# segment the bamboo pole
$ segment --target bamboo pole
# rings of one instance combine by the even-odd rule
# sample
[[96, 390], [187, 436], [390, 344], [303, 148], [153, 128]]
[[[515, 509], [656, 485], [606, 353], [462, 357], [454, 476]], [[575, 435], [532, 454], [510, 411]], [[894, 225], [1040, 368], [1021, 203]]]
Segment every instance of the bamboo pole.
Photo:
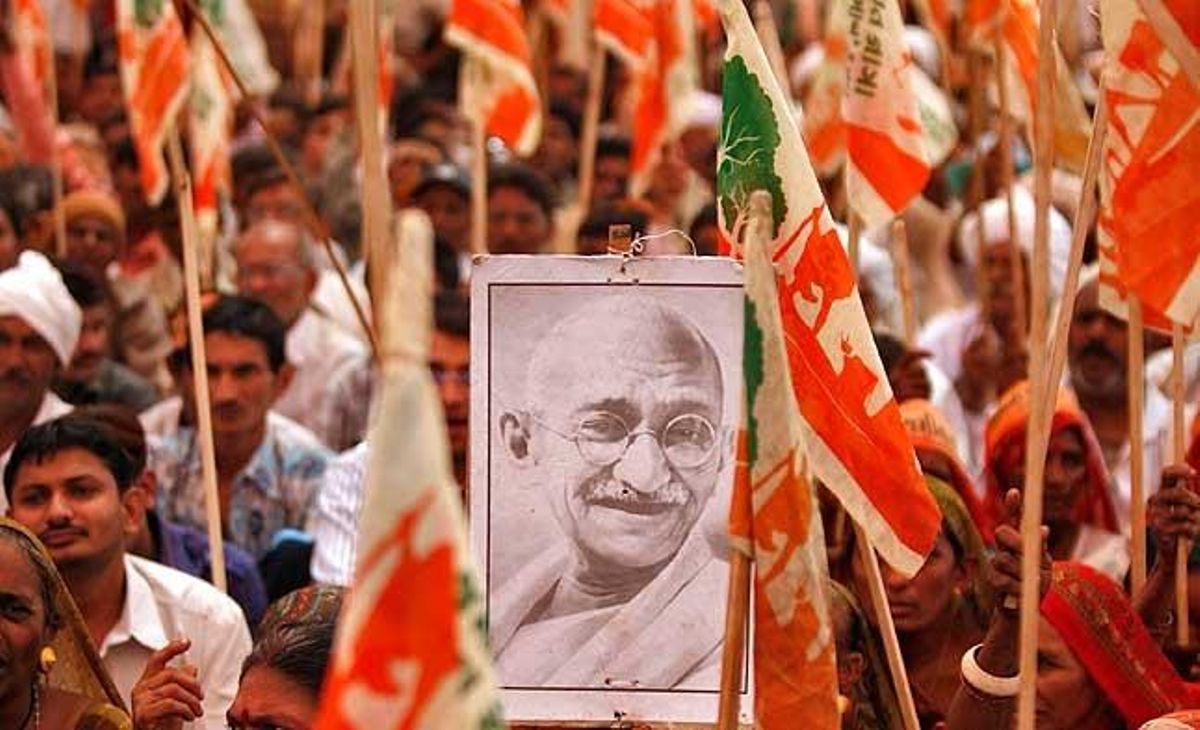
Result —
[[[391, 241], [392, 204], [384, 168], [383, 134], [380, 129], [379, 106], [379, 75], [377, 47], [378, 35], [375, 23], [377, 16], [375, 0], [355, 0], [348, 4], [349, 41], [351, 48], [355, 114], [363, 179], [361, 204], [363, 224], [363, 250], [370, 253], [372, 289], [377, 292], [385, 292], [393, 261]], [[374, 299], [376, 322], [380, 322], [381, 307], [385, 298], [377, 295]]]
[[[855, 211], [849, 199], [848, 190], [847, 191], [848, 231], [848, 256], [856, 281], [858, 276], [860, 253], [860, 241], [862, 229], [862, 219]], [[848, 169], [844, 169], [843, 173], [848, 175]]]
[[55, 54], [52, 48], [49, 61], [49, 68], [46, 81], [46, 89], [51, 117], [51, 161], [53, 216], [55, 239], [55, 251], [59, 260], [67, 260], [67, 244], [65, 212], [62, 205], [65, 196], [62, 161], [57, 142], [57, 137], [60, 119], [60, 112], [58, 96], [57, 69]]
[[900, 300], [904, 338], [907, 345], [911, 346], [916, 342], [917, 324], [912, 289], [909, 256], [906, 227], [903, 219], [896, 219], [892, 225], [892, 239], [891, 254], [896, 275], [896, 284]]
[[740, 699], [745, 657], [744, 653], [750, 601], [751, 579], [751, 559], [740, 550], [734, 549], [731, 556], [724, 635], [717, 730], [736, 730], [739, 726]]
[[973, 274], [981, 322], [989, 322], [990, 315], [989, 283], [984, 265], [985, 238], [982, 216], [982, 204], [987, 197], [985, 182], [987, 160], [981, 145], [981, 139], [986, 128], [985, 105], [986, 74], [985, 67], [987, 60], [983, 53], [971, 50], [968, 57], [969, 67], [969, 109], [974, 168], [971, 175], [969, 196], [975, 208], [977, 220], [975, 241], [977, 255]]
[[[1046, 381], [1047, 370], [1045, 361], [1049, 263], [1048, 246], [1051, 173], [1054, 160], [1054, 90], [1056, 78], [1056, 62], [1053, 19], [1057, 17], [1055, 0], [1041, 0], [1042, 21], [1039, 25], [1039, 56], [1035, 129], [1035, 235], [1031, 274], [1030, 328], [1028, 341], [1030, 402], [1031, 410], [1026, 436], [1025, 479], [1021, 525], [1022, 563], [1019, 664], [1018, 730], [1035, 730], [1038, 631], [1040, 623], [1040, 560], [1042, 553], [1043, 480], [1048, 439], [1042, 439], [1043, 423], [1048, 424], [1052, 410], [1050, 396], [1057, 383]], [[1015, 245], [1016, 229], [1012, 224], [1015, 211], [1009, 198], [1010, 233]], [[1069, 322], [1070, 313], [1064, 302], [1059, 319]], [[1004, 78], [1006, 70], [1002, 61], [1000, 78]], [[1081, 234], [1078, 254], [1083, 255]]]
[[[253, 104], [247, 104], [246, 108], [264, 133], [264, 138], [273, 156], [303, 201], [305, 218], [311, 231], [320, 241], [335, 272], [349, 300], [377, 359], [379, 355], [378, 337], [366, 313], [365, 309], [352, 288], [345, 268], [333, 249], [333, 244], [318, 212], [309, 197], [300, 177], [278, 141], [274, 136], [258, 108]], [[191, 11], [191, 15], [211, 41], [213, 47], [243, 99], [251, 99], [253, 95], [235, 67], [224, 44], [202, 9], [197, 5], [196, 0], [177, 0]]]
[[[1001, 183], [1004, 189], [1010, 244], [1009, 248], [1013, 295], [1013, 305], [1015, 334], [1018, 342], [1024, 341], [1027, 331], [1028, 321], [1025, 280], [1018, 237], [1016, 210], [1014, 203], [1012, 146], [1013, 136], [1007, 66], [1007, 49], [998, 31], [994, 39], [995, 69], [1000, 106], [998, 145], [1001, 161]], [[981, 249], [979, 254], [981, 262], [985, 252]], [[982, 214], [979, 223], [981, 230], [983, 225]]]
[[594, 186], [594, 171], [598, 134], [605, 82], [607, 57], [604, 48], [597, 42], [593, 42], [591, 50], [591, 58], [588, 70], [588, 82], [581, 133], [581, 142], [578, 169], [578, 202], [581, 216], [586, 216], [590, 207]]
[[874, 549], [865, 530], [855, 522], [856, 547], [866, 575], [872, 606], [879, 630], [883, 640], [887, 661], [896, 693], [905, 730], [919, 730], [920, 727], [906, 669], [897, 636], [879, 566]]
[[752, 9], [755, 29], [768, 60], [769, 65], [774, 73], [781, 89], [788, 100], [792, 99], [790, 78], [787, 72], [787, 63], [781, 43], [778, 29], [769, 0], [756, 0]]
[[1147, 575], [1146, 544], [1146, 505], [1145, 500], [1143, 435], [1145, 379], [1144, 356], [1144, 322], [1141, 302], [1131, 291], [1128, 297], [1128, 373], [1127, 377], [1128, 399], [1128, 425], [1130, 450], [1131, 504], [1131, 596], [1139, 595], [1146, 582]]
[[487, 233], [487, 197], [488, 176], [487, 135], [483, 120], [477, 120], [472, 126], [471, 191], [471, 230], [470, 247], [472, 255], [483, 255], [488, 252]]
[[168, 141], [168, 155], [180, 214], [186, 307], [197, 426], [196, 431], [201, 453], [201, 475], [203, 485], [213, 584], [223, 592], [227, 592], [227, 585], [223, 547], [221, 505], [216, 470], [205, 340], [203, 330], [199, 280], [198, 243], [191, 184], [184, 161], [182, 145], [177, 129], [172, 129]]
[[[1184, 464], [1186, 450], [1184, 409], [1185, 403], [1183, 354], [1185, 339], [1182, 326], [1175, 322], [1172, 333], [1173, 369], [1171, 380], [1173, 408], [1172, 448], [1174, 464]], [[1190, 644], [1190, 618], [1188, 584], [1188, 558], [1191, 547], [1190, 540], [1180, 538], [1177, 542], [1175, 558], [1175, 585], [1176, 641], [1181, 648]], [[1171, 559], [1168, 555], [1162, 559]]]

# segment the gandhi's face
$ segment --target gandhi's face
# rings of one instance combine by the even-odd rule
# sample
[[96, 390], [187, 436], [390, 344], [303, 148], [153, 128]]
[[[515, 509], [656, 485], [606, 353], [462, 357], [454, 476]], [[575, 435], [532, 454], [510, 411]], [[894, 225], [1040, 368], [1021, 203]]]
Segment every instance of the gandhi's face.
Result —
[[664, 309], [625, 313], [630, 322], [609, 333], [596, 332], [602, 328], [581, 326], [555, 339], [553, 351], [542, 351], [545, 361], [534, 364], [530, 387], [536, 387], [536, 405], [529, 416], [530, 452], [540, 482], [548, 490], [556, 517], [584, 561], [618, 570], [662, 566], [674, 556], [696, 523], [714, 488], [720, 466], [722, 402], [720, 369], [712, 351], [695, 330]]

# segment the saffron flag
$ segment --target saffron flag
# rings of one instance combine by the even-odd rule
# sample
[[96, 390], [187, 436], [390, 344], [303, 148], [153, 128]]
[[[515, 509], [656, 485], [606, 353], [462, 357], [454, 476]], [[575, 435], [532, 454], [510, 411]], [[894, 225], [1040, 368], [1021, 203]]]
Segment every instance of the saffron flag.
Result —
[[[951, 39], [953, 38], [954, 20], [959, 14], [956, 4], [948, 0], [914, 0], [913, 7], [920, 22], [926, 28], [935, 36], [940, 50], [944, 50], [952, 47]], [[947, 60], [943, 57], [943, 73], [947, 72], [946, 66]]]
[[631, 193], [636, 197], [644, 192], [665, 145], [675, 140], [686, 125], [689, 112], [688, 102], [698, 84], [695, 56], [695, 22], [691, 0], [638, 0], [652, 28], [652, 40], [647, 62], [635, 78], [635, 104], [633, 124], [630, 181]]
[[[803, 727], [818, 730], [839, 728], [838, 683], [833, 633], [828, 612], [825, 545], [821, 519], [813, 490], [802, 469], [804, 458], [800, 419], [793, 396], [775, 272], [769, 257], [770, 231], [760, 241], [747, 237], [745, 278], [746, 300], [744, 351], [745, 404], [730, 520], [731, 544], [754, 560], [754, 661], [756, 727], [766, 730], [797, 727], [797, 718], [803, 718]], [[770, 211], [765, 212], [765, 226], [770, 226]]]
[[531, 68], [531, 50], [524, 26], [524, 14], [519, 0], [453, 0], [445, 31], [445, 40], [463, 52], [459, 103], [464, 115], [476, 125], [482, 125], [487, 133], [498, 137], [521, 156], [531, 154], [538, 144], [541, 131], [541, 104]]
[[[1032, 129], [1037, 96], [1038, 46], [1038, 10], [1034, 0], [969, 0], [964, 20], [971, 43], [991, 45], [996, 38], [1005, 46], [1006, 66], [1005, 70], [1010, 99], [1010, 113], [1024, 122], [1027, 129]], [[1090, 119], [1082, 97], [1056, 44], [1055, 119], [1055, 164], [1079, 173], [1083, 168], [1090, 131]]]
[[783, 276], [779, 298], [794, 392], [813, 475], [835, 493], [851, 517], [864, 527], [881, 556], [898, 571], [911, 576], [921, 567], [940, 527], [940, 514], [924, 483], [874, 343], [857, 289], [855, 277], [828, 212], [796, 126], [740, 0], [721, 0], [719, 7], [728, 39], [723, 80], [724, 110], [717, 170], [718, 213], [724, 248], [740, 253], [752, 193], [763, 189], [772, 195], [772, 260]]
[[[431, 289], [432, 230], [422, 214], [417, 236], [402, 234], [413, 214], [401, 215], [402, 265], [411, 274], [387, 287], [380, 334], [389, 357], [384, 358], [378, 413], [369, 436], [368, 463], [357, 572], [345, 606], [330, 671], [322, 693], [317, 730], [415, 730], [419, 728], [451, 728], [467, 730], [499, 730], [503, 727], [487, 644], [483, 602], [469, 558], [459, 491], [453, 477], [440, 401], [425, 362], [430, 327], [428, 293]], [[403, 242], [420, 238], [419, 260], [408, 260], [412, 251]]]
[[163, 155], [163, 144], [187, 98], [190, 75], [188, 45], [181, 22], [170, 0], [117, 0], [116, 13], [121, 80], [128, 106], [131, 130], [141, 169], [142, 186], [150, 204], [156, 204], [161, 201], [168, 187], [169, 175]]
[[[231, 193], [230, 149], [233, 121], [233, 103], [224, 69], [207, 34], [197, 25], [192, 29], [191, 48], [192, 81], [188, 107], [189, 119], [189, 143], [194, 183], [193, 193], [197, 227], [201, 242], [201, 251], [213, 252], [219, 232], [219, 195]], [[224, 27], [224, 3], [215, 0], [205, 0], [200, 7], [214, 28]]]
[[810, 87], [804, 98], [803, 134], [813, 165], [818, 173], [825, 177], [833, 176], [844, 164], [846, 149], [846, 130], [842, 110], [847, 68], [847, 15], [837, 11], [836, 4], [830, 4], [825, 35], [822, 41], [823, 57], [815, 70]]
[[633, 0], [595, 0], [593, 24], [597, 42], [632, 68], [634, 73], [640, 73], [649, 59], [653, 43], [654, 28], [649, 18]]
[[[1165, 37], [1147, 18], [1137, 0], [1105, 0], [1101, 3], [1103, 39], [1107, 58], [1105, 94], [1109, 112], [1100, 180], [1102, 202], [1098, 225], [1102, 291], [1105, 305], [1123, 315], [1123, 300], [1127, 292], [1135, 293], [1143, 303], [1147, 325], [1168, 328], [1172, 322], [1190, 326], [1200, 314], [1200, 87], [1200, 79], [1189, 78]], [[1163, 0], [1175, 42], [1200, 58], [1200, 6], [1191, 0]]]
[[914, 65], [903, 36], [903, 23], [896, 0], [850, 0], [833, 5], [833, 12], [847, 14], [848, 63], [843, 109], [846, 127], [848, 203], [870, 228], [885, 224], [908, 206], [924, 187], [930, 173], [922, 139], [922, 130], [909, 69]]
[[54, 72], [54, 59], [49, 30], [40, 0], [13, 0], [11, 7], [12, 19], [11, 34], [16, 46], [17, 54], [26, 68], [30, 69], [41, 89], [46, 89], [49, 75]]

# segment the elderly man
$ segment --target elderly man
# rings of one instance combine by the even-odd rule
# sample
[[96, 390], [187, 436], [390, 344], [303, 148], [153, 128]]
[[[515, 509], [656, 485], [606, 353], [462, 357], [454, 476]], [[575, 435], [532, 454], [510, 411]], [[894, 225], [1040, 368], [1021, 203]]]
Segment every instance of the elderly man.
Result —
[[525, 565], [493, 594], [490, 632], [503, 684], [520, 686], [602, 685], [605, 677], [638, 683], [639, 688], [714, 688], [720, 661], [725, 565], [699, 521], [715, 492], [729, 441], [725, 438], [722, 371], [716, 352], [697, 327], [679, 312], [641, 295], [618, 295], [579, 310], [548, 333], [529, 359], [526, 408], [502, 413], [498, 427], [508, 455], [529, 474], [531, 487], [543, 490], [564, 537]]
[[235, 249], [238, 268], [238, 285], [242, 294], [267, 304], [287, 327], [286, 351], [288, 360], [295, 369], [295, 376], [274, 405], [275, 411], [305, 426], [325, 441], [329, 435], [324, 432], [324, 415], [328, 410], [327, 398], [333, 375], [348, 363], [366, 358], [366, 352], [358, 341], [346, 333], [321, 311], [312, 306], [312, 297], [318, 281], [313, 240], [301, 227], [279, 220], [267, 219], [255, 224], [243, 233]]
[[[1127, 380], [1128, 324], [1105, 310], [1099, 304], [1099, 273], [1097, 267], [1091, 267], [1082, 273], [1068, 338], [1068, 362], [1070, 383], [1095, 432], [1103, 453], [1105, 463], [1114, 482], [1112, 496], [1123, 529], [1128, 529], [1130, 520], [1131, 476]], [[1156, 487], [1168, 452], [1171, 404], [1159, 389], [1151, 385], [1145, 388], [1142, 444], [1144, 484], [1148, 491]]]
[[13, 445], [29, 427], [68, 413], [70, 407], [51, 392], [50, 387], [55, 377], [70, 360], [80, 333], [82, 315], [65, 286], [59, 273], [45, 258], [36, 252], [26, 251], [20, 255], [17, 265], [0, 273], [0, 467], [7, 463]]

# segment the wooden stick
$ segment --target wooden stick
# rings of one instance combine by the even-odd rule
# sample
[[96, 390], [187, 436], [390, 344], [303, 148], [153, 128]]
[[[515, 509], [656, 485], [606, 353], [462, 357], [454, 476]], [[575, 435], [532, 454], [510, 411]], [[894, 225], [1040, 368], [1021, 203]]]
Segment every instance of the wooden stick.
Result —
[[[1018, 341], [1023, 340], [1027, 331], [1028, 321], [1024, 272], [1019, 244], [1013, 188], [1012, 127], [1008, 81], [1006, 47], [998, 31], [994, 39], [995, 69], [1000, 105], [999, 134], [998, 144], [1001, 157], [1001, 179], [1007, 204], [1006, 210], [1010, 242], [1010, 259], [1013, 295], [1014, 326]], [[985, 254], [981, 247], [979, 254], [981, 262]], [[981, 214], [979, 224], [982, 230], [983, 222]]]
[[[1173, 408], [1173, 425], [1172, 434], [1173, 460], [1175, 464], [1184, 464], [1186, 451], [1184, 410], [1185, 404], [1183, 354], [1185, 339], [1182, 326], [1174, 322], [1172, 334], [1173, 368], [1171, 381]], [[1175, 586], [1176, 640], [1179, 646], [1187, 646], [1190, 642], [1190, 613], [1188, 587], [1188, 559], [1191, 548], [1190, 541], [1181, 537], [1177, 542], [1175, 558]]]
[[787, 72], [787, 66], [772, 8], [769, 0], [756, 0], [752, 9], [755, 29], [768, 60], [769, 65], [774, 73], [779, 84], [787, 99], [791, 100], [792, 96], [790, 78]]
[[[1042, 553], [1043, 480], [1048, 439], [1041, 438], [1053, 412], [1050, 396], [1057, 384], [1046, 380], [1045, 353], [1046, 344], [1049, 258], [1048, 249], [1051, 175], [1054, 161], [1054, 88], [1056, 77], [1053, 19], [1057, 17], [1055, 0], [1042, 0], [1040, 5], [1038, 85], [1035, 124], [1035, 233], [1031, 274], [1030, 328], [1028, 342], [1030, 402], [1030, 414], [1026, 437], [1025, 479], [1021, 525], [1022, 551], [1018, 718], [1018, 730], [1035, 730], [1038, 632], [1040, 621], [1040, 560]], [[1010, 185], [1008, 189], [1010, 230], [1015, 252], [1016, 235]], [[1070, 321], [1065, 301], [1060, 313], [1060, 320]], [[1080, 231], [1078, 254], [1082, 258], [1082, 235]], [[1001, 62], [1000, 78], [1005, 78], [1007, 70]], [[998, 51], [1002, 52], [1003, 42], [997, 42]]]
[[578, 202], [581, 216], [586, 216], [591, 204], [594, 185], [594, 170], [600, 118], [604, 92], [607, 56], [603, 47], [598, 43], [593, 42], [591, 49], [591, 59], [588, 70], [588, 84], [581, 130], [581, 142], [578, 169]]
[[900, 300], [905, 343], [911, 346], [916, 342], [917, 324], [912, 290], [906, 227], [903, 219], [896, 219], [892, 225], [892, 241], [891, 254], [896, 275], [896, 284]]
[[[862, 228], [862, 219], [854, 210], [847, 195], [848, 225], [848, 255], [856, 281], [858, 277], [861, 230]], [[845, 175], [846, 171], [844, 168], [843, 172]]]
[[51, 165], [53, 205], [53, 217], [55, 236], [55, 253], [60, 260], [66, 260], [68, 251], [67, 246], [65, 212], [61, 206], [65, 196], [62, 163], [57, 141], [57, 136], [60, 119], [60, 111], [58, 97], [57, 66], [54, 52], [52, 48], [49, 63], [49, 70], [46, 81], [46, 89], [51, 117]]
[[977, 219], [975, 243], [977, 252], [974, 273], [974, 279], [981, 323], [990, 321], [990, 310], [989, 283], [984, 265], [985, 239], [982, 215], [982, 204], [987, 197], [985, 181], [987, 159], [981, 147], [981, 138], [986, 127], [985, 108], [986, 75], [985, 66], [987, 59], [983, 53], [971, 49], [968, 58], [970, 65], [969, 107], [974, 169], [971, 176], [969, 197], [975, 207]]
[[1144, 481], [1143, 425], [1145, 382], [1144, 353], [1144, 322], [1141, 302], [1131, 291], [1128, 296], [1128, 372], [1127, 376], [1131, 490], [1131, 596], [1139, 595], [1146, 582], [1147, 572], [1146, 549], [1146, 511]]
[[326, 17], [326, 0], [316, 0], [305, 4], [304, 11], [300, 13], [299, 20], [294, 30], [293, 47], [293, 70], [301, 92], [307, 103], [314, 106], [319, 102], [322, 90], [322, 79], [324, 48], [324, 28]]
[[197, 426], [196, 431], [201, 453], [201, 474], [204, 492], [213, 585], [223, 592], [227, 592], [227, 585], [223, 547], [222, 526], [223, 522], [216, 470], [206, 352], [200, 295], [197, 233], [191, 184], [184, 161], [182, 145], [177, 128], [171, 130], [168, 142], [168, 155], [180, 214], [184, 271], [185, 295]]
[[[260, 111], [254, 104], [246, 104], [246, 108], [264, 133], [264, 138], [273, 156], [303, 201], [305, 218], [311, 231], [321, 242], [329, 260], [349, 300], [377, 359], [379, 355], [379, 345], [377, 335], [361, 303], [350, 284], [347, 272], [333, 249], [333, 244], [319, 213], [311, 201], [299, 175], [267, 124]], [[209, 38], [219, 58], [244, 99], [252, 99], [253, 95], [235, 67], [222, 41], [202, 9], [197, 5], [196, 0], [180, 0], [190, 11], [192, 16]]]
[[[372, 289], [377, 292], [385, 292], [394, 259], [391, 237], [392, 203], [384, 167], [383, 135], [380, 129], [379, 108], [379, 76], [377, 47], [378, 35], [375, 25], [377, 16], [375, 0], [355, 0], [348, 4], [349, 41], [351, 48], [354, 86], [355, 118], [358, 134], [363, 181], [361, 202], [363, 225], [363, 250], [370, 250]], [[374, 299], [376, 322], [381, 322], [381, 308], [385, 298], [377, 295]]]
[[734, 549], [731, 556], [721, 673], [717, 730], [736, 730], [739, 726], [739, 717], [742, 682], [752, 574], [750, 558], [740, 550]]
[[877, 558], [866, 531], [855, 522], [857, 551], [867, 578], [872, 608], [876, 617], [877, 625], [884, 641], [885, 652], [899, 704], [905, 730], [919, 730], [919, 724], [903, 658], [896, 633]]
[[[481, 119], [472, 129], [471, 190], [471, 229], [470, 248], [473, 255], [483, 255], [488, 253], [487, 232], [487, 214], [488, 158], [486, 146], [487, 135], [484, 123]], [[469, 59], [464, 63], [473, 63]]]

